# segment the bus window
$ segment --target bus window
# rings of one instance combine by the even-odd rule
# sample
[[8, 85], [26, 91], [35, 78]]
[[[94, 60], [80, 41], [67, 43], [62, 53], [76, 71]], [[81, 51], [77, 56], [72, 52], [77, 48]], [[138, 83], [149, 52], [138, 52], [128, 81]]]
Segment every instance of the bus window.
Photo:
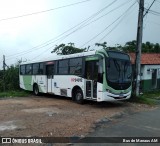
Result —
[[43, 75], [44, 73], [44, 63], [40, 63], [40, 65], [38, 73], [39, 74]]
[[25, 65], [21, 65], [20, 68], [20, 74], [23, 75], [25, 74]]
[[58, 74], [68, 74], [68, 59], [64, 60], [59, 61], [58, 66]]
[[72, 58], [74, 59], [70, 59], [69, 64], [69, 74], [80, 75], [82, 74], [82, 58]]
[[33, 64], [33, 73], [34, 75], [38, 74], [39, 68], [39, 63], [35, 64]]
[[33, 65], [30, 64], [26, 65], [26, 73], [27, 75], [31, 75], [32, 73], [32, 66]]

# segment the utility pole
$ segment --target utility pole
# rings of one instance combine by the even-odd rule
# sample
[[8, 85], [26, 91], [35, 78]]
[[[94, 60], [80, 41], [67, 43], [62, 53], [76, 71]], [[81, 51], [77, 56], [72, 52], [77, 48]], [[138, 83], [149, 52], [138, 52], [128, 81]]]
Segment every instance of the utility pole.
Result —
[[141, 56], [142, 42], [143, 26], [143, 20], [144, 4], [144, 0], [140, 0], [139, 5], [139, 12], [138, 19], [137, 34], [137, 43], [135, 55], [136, 55], [135, 65], [136, 83], [136, 88], [135, 90], [136, 96], [139, 96], [140, 86], [141, 69]]
[[5, 59], [5, 55], [3, 55], [3, 90], [5, 93], [5, 65], [6, 67]]

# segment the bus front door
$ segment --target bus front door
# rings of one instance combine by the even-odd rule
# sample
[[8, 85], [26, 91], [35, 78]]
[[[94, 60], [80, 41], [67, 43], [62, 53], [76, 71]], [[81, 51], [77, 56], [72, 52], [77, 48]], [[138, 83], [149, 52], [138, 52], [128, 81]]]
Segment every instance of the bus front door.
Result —
[[52, 64], [53, 65], [49, 65], [45, 66], [48, 68], [46, 68], [47, 78], [47, 92], [49, 93], [53, 93], [54, 91], [53, 92], [54, 88], [54, 84], [53, 86], [54, 82], [53, 80], [54, 78], [54, 65]]
[[86, 67], [85, 65], [86, 75], [86, 98], [95, 99], [97, 98], [97, 88], [98, 72], [98, 61], [96, 60], [92, 61], [86, 61]]

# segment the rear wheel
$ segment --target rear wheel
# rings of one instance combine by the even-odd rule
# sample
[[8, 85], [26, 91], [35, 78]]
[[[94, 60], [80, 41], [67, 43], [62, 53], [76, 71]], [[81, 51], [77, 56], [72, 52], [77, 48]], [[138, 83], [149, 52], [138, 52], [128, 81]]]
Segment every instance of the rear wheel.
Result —
[[37, 84], [35, 84], [33, 88], [34, 95], [38, 96], [39, 94], [39, 89]]
[[75, 95], [74, 99], [76, 103], [82, 104], [84, 101], [83, 97], [83, 93], [81, 89], [77, 89], [75, 92], [74, 97]]

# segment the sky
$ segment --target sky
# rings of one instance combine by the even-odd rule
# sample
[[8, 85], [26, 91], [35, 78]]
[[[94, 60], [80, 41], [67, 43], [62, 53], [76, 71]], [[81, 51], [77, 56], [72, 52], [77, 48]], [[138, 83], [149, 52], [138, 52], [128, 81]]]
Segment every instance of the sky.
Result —
[[[27, 61], [41, 60], [41, 59], [53, 56], [53, 59], [56, 54], [51, 53], [55, 46], [64, 43], [66, 44], [71, 42], [75, 44], [76, 47], [82, 48], [90, 46], [91, 49], [95, 49], [95, 43], [100, 43], [107, 42], [107, 46], [115, 46], [119, 44], [124, 45], [128, 41], [136, 40], [137, 28], [138, 14], [139, 0], [0, 0], [0, 70], [2, 67], [3, 55], [5, 55], [7, 65], [15, 64], [18, 60]], [[144, 18], [143, 33], [143, 42], [149, 41], [153, 43], [160, 43], [160, 9], [160, 0], [156, 0], [151, 8], [152, 12], [148, 13]], [[145, 0], [145, 7], [147, 10], [153, 1], [154, 0]]]

